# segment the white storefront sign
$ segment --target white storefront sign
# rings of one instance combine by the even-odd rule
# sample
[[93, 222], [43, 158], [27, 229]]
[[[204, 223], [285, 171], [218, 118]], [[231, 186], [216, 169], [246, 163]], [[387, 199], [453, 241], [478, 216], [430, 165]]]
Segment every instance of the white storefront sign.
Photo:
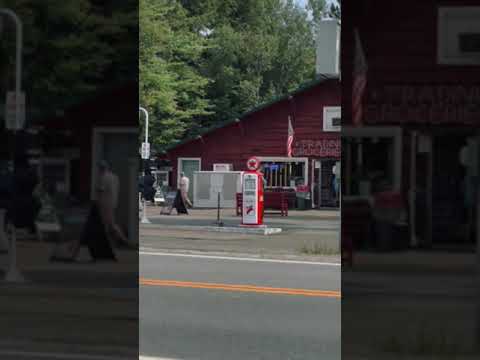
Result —
[[232, 171], [233, 169], [233, 168], [232, 164], [229, 164], [217, 163], [213, 165], [213, 171], [224, 172]]

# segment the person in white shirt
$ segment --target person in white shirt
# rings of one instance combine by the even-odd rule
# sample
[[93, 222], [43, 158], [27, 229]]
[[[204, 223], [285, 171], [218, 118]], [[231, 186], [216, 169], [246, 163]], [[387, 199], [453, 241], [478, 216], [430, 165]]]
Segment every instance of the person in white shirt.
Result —
[[[110, 244], [112, 252], [115, 247], [114, 236], [128, 245], [128, 240], [116, 223], [115, 218], [115, 214], [118, 204], [119, 191], [120, 185], [118, 177], [111, 171], [107, 162], [103, 161], [98, 164], [99, 170], [99, 177], [98, 185], [96, 189], [96, 196], [95, 201], [102, 224], [104, 227], [107, 240]], [[51, 261], [66, 261], [68, 262], [75, 261], [79, 253], [83, 240], [79, 237], [74, 240], [66, 243], [62, 246], [57, 247], [51, 257]], [[95, 241], [98, 239], [92, 239]]]
[[184, 171], [183, 173], [182, 171], [181, 176], [179, 183], [179, 189], [181, 193], [182, 198], [186, 206], [190, 207], [191, 209], [192, 205], [192, 204], [188, 196], [189, 186], [189, 178], [185, 176], [185, 175]]
[[115, 217], [115, 213], [118, 206], [118, 201], [120, 186], [118, 176], [112, 172], [106, 160], [99, 163], [99, 184], [97, 188], [97, 201], [102, 219], [104, 223], [108, 237], [113, 247], [113, 243], [112, 234], [125, 244], [128, 244], [128, 240], [116, 222]]

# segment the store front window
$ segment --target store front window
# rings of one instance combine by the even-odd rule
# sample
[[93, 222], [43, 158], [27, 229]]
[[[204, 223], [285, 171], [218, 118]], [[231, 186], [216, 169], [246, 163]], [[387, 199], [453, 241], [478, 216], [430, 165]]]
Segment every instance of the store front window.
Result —
[[298, 185], [304, 185], [308, 184], [308, 159], [300, 158], [299, 159], [293, 158], [261, 158], [261, 169], [264, 174], [266, 188], [294, 188]]
[[343, 159], [342, 166], [344, 166], [343, 172], [346, 174], [345, 179], [345, 196], [370, 196], [374, 193], [393, 190], [398, 191], [400, 187], [401, 157], [401, 145], [398, 138], [391, 136], [373, 136], [365, 135], [361, 136], [344, 137], [342, 140], [342, 146], [345, 150], [342, 155]]

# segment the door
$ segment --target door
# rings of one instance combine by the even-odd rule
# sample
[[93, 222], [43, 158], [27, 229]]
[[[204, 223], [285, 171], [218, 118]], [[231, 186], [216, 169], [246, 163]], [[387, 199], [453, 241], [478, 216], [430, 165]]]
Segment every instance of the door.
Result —
[[[136, 133], [132, 132], [117, 132], [106, 130], [98, 133], [96, 137], [96, 161], [105, 160], [109, 163], [114, 173], [118, 176], [120, 185], [119, 194], [119, 200], [116, 215], [117, 222], [127, 234], [127, 225], [132, 215], [130, 210], [136, 207], [136, 204], [130, 204], [130, 200], [131, 186], [136, 186], [136, 179], [131, 179], [129, 164], [129, 160], [137, 157], [138, 149], [138, 141]], [[98, 179], [97, 169], [95, 165], [94, 176]]]
[[178, 182], [179, 181], [181, 172], [184, 172], [185, 176], [190, 180], [190, 184], [188, 194], [189, 199], [193, 202], [194, 196], [194, 172], [201, 170], [201, 160], [198, 158], [180, 158], [179, 161]]
[[454, 244], [458, 244], [465, 241], [466, 237], [461, 235], [462, 231], [462, 227], [466, 222], [466, 213], [464, 204], [463, 187], [464, 176], [465, 171], [459, 160], [460, 149], [465, 145], [466, 141], [465, 137], [460, 136], [443, 135], [434, 137], [433, 152], [432, 215], [432, 237], [434, 245]]
[[334, 184], [334, 175], [333, 171], [336, 164], [337, 166], [341, 165], [334, 160], [321, 160], [320, 163], [319, 169], [317, 169], [319, 178], [317, 183], [318, 193], [317, 197], [318, 201], [319, 207], [337, 207], [337, 199], [335, 195]]
[[432, 171], [431, 136], [420, 135], [414, 149], [416, 153], [414, 181], [415, 199], [415, 232], [414, 236], [416, 240], [415, 242], [421, 247], [430, 247], [432, 239], [431, 224], [431, 193]]

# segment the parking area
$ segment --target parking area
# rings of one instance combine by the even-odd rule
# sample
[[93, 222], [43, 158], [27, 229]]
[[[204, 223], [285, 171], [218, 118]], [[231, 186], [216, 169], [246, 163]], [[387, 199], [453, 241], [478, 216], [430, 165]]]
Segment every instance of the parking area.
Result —
[[[190, 209], [188, 215], [176, 215], [174, 210], [171, 215], [160, 215], [160, 207], [147, 206], [147, 216], [151, 224], [140, 224], [140, 247], [144, 249], [167, 251], [186, 252], [217, 253], [233, 255], [242, 255], [272, 257], [313, 259], [311, 258], [335, 261], [339, 261], [339, 243], [340, 213], [336, 211], [322, 211], [318, 210], [300, 211], [290, 211], [288, 218], [266, 213], [265, 224], [269, 226], [282, 229], [282, 233], [270, 235], [246, 234], [207, 231], [208, 227], [214, 226], [217, 219], [217, 209]], [[242, 217], [237, 216], [234, 209], [221, 209], [220, 218], [225, 227], [239, 226]]]

